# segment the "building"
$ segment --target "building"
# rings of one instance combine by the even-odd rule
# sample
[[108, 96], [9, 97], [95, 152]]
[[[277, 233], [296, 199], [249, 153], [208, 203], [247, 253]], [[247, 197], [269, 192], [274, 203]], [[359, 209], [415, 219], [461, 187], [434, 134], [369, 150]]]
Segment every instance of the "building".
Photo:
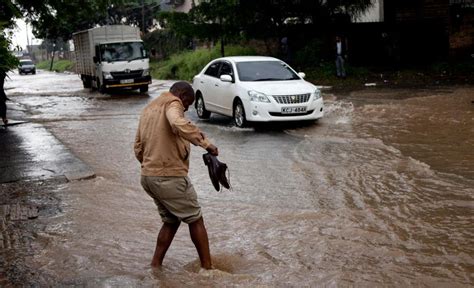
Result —
[[363, 63], [400, 64], [420, 64], [459, 58], [468, 58], [474, 56], [474, 1], [470, 0], [376, 0], [375, 5], [361, 17], [355, 20], [347, 29], [347, 33], [351, 41], [351, 53], [355, 62]]

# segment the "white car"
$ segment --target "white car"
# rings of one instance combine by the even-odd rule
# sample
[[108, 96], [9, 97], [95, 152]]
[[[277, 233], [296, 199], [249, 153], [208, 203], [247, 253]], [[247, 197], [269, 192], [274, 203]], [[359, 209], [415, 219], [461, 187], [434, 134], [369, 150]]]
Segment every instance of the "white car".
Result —
[[278, 59], [270, 57], [252, 56], [236, 56], [216, 59], [207, 64], [203, 70], [193, 78], [193, 87], [196, 92], [195, 106], [199, 118], [205, 119], [210, 117], [211, 112], [233, 117], [236, 126], [243, 127], [250, 122], [317, 120], [323, 116], [323, 102], [320, 91], [316, 86], [304, 80], [305, 74], [295, 72], [289, 65]]

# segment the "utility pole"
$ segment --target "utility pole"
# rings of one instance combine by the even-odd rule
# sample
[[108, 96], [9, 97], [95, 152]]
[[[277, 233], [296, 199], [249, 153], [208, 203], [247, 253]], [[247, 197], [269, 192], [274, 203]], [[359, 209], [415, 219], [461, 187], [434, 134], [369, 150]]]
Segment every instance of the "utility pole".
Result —
[[56, 45], [56, 41], [55, 39], [52, 45], [53, 48], [51, 61], [50, 66], [50, 71], [54, 70], [53, 69], [53, 67], [55, 52]]
[[141, 0], [141, 6], [142, 22], [142, 34], [145, 35], [145, 13], [144, 0]]
[[109, 5], [109, 0], [107, 0], [106, 3], [105, 11], [106, 13], [106, 24], [109, 25], [111, 24], [110, 18], [109, 7], [110, 3]]
[[29, 48], [30, 44], [29, 37], [28, 26], [28, 22], [25, 21], [26, 31], [27, 41], [27, 45], [26, 50], [29, 55], [30, 53]]

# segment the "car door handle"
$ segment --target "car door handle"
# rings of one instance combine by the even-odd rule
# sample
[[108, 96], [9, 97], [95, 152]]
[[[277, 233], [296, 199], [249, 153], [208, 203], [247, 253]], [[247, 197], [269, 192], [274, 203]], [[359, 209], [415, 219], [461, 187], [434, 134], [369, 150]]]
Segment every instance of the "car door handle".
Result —
[[219, 87], [219, 85], [217, 84], [214, 85], [217, 87]]
[[200, 81], [201, 84], [205, 83], [203, 82], [205, 81]]

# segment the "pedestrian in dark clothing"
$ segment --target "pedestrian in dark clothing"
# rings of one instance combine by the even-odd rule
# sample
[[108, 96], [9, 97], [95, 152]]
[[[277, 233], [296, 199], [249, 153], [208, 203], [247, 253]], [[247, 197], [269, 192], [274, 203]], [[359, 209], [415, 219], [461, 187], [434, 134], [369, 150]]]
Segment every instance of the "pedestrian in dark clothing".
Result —
[[6, 115], [7, 109], [6, 102], [8, 99], [6, 96], [6, 95], [3, 88], [4, 87], [4, 83], [5, 77], [2, 77], [0, 74], [0, 117], [5, 125], [9, 124], [8, 123], [8, 120]]
[[282, 38], [280, 42], [281, 46], [281, 51], [283, 60], [287, 63], [292, 63], [291, 54], [288, 37], [286, 37], [286, 36]]
[[336, 73], [338, 78], [344, 78], [346, 77], [346, 73], [344, 65], [345, 65], [345, 59], [347, 59], [347, 48], [346, 41], [343, 41], [340, 36], [336, 36], [336, 43], [335, 47], [336, 57]]

